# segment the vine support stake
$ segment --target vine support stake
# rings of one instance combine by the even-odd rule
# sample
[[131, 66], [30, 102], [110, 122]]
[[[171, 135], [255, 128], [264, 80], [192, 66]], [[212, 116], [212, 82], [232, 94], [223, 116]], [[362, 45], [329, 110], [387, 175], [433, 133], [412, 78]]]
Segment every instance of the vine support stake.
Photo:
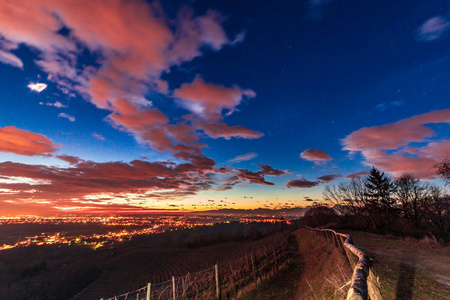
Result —
[[216, 296], [218, 300], [220, 300], [220, 293], [219, 278], [219, 274], [218, 263], [216, 263], [215, 266], [215, 271], [216, 287]]
[[175, 278], [173, 275], [172, 277], [173, 293], [173, 300], [176, 300], [176, 289], [175, 282]]
[[151, 283], [150, 281], [147, 285], [147, 289], [146, 300], [150, 300], [151, 296]]

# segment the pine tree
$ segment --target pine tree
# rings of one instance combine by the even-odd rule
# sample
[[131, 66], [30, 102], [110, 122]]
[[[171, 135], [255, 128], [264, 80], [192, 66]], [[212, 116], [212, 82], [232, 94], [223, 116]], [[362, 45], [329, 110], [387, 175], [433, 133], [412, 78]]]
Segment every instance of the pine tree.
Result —
[[395, 207], [394, 209], [395, 199], [391, 196], [395, 189], [394, 185], [391, 179], [374, 167], [372, 169], [365, 182], [366, 193], [365, 206], [369, 213], [376, 231], [389, 231], [395, 214]]

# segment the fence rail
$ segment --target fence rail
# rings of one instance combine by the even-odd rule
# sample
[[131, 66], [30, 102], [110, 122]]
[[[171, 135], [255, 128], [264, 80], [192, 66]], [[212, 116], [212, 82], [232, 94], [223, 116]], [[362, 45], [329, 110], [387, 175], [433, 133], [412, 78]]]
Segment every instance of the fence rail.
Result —
[[369, 256], [353, 244], [353, 240], [351, 235], [342, 234], [330, 229], [319, 229], [306, 226], [305, 227], [309, 230], [315, 233], [323, 236], [329, 241], [330, 241], [346, 255], [349, 261], [350, 265], [354, 268], [352, 276], [351, 286], [347, 295], [347, 300], [381, 300], [382, 298], [378, 280], [371, 266], [372, 262]]
[[229, 299], [238, 295], [247, 285], [254, 284], [257, 286], [259, 282], [268, 276], [272, 275], [283, 265], [288, 261], [292, 250], [293, 240], [292, 235], [285, 232], [269, 242], [264, 246], [240, 258], [224, 262], [196, 273], [190, 274], [180, 277], [172, 277], [170, 281], [154, 284], [149, 282], [146, 286], [124, 294], [109, 298], [101, 298], [101, 300], [169, 300], [192, 299]]

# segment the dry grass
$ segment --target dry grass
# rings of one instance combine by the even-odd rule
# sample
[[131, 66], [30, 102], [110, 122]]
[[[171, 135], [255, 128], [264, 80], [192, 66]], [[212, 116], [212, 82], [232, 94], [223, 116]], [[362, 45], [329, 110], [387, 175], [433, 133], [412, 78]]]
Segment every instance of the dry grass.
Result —
[[273, 278], [265, 282], [250, 294], [245, 295], [240, 299], [251, 300], [271, 299], [275, 300], [308, 299], [316, 300], [329, 299], [345, 299], [349, 286], [352, 270], [345, 255], [322, 237], [311, 233], [303, 228], [294, 233], [298, 244], [298, 255], [285, 269], [281, 271]]
[[352, 270], [346, 256], [342, 252], [324, 238], [309, 232], [309, 231], [302, 229], [296, 232], [297, 239], [299, 244], [299, 252], [302, 256], [303, 271], [301, 281], [302, 283], [299, 288], [299, 295], [298, 299], [345, 299], [349, 285], [349, 281], [351, 277]]
[[434, 235], [429, 235], [431, 236], [426, 236], [420, 239], [417, 239], [413, 237], [407, 237], [403, 239], [404, 243], [409, 244], [416, 247], [427, 248], [436, 248], [441, 246], [441, 244], [436, 238]]

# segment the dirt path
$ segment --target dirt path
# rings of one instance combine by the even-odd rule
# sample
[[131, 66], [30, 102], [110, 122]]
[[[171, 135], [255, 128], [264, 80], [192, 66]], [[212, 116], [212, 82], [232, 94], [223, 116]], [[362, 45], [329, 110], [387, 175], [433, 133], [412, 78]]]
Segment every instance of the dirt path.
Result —
[[431, 239], [426, 239], [419, 241], [409, 238], [405, 239], [360, 232], [351, 232], [355, 243], [369, 254], [375, 261], [374, 267], [377, 274], [380, 278], [382, 288], [384, 292], [383, 296], [387, 299], [450, 299], [450, 246], [443, 246], [439, 245]]

